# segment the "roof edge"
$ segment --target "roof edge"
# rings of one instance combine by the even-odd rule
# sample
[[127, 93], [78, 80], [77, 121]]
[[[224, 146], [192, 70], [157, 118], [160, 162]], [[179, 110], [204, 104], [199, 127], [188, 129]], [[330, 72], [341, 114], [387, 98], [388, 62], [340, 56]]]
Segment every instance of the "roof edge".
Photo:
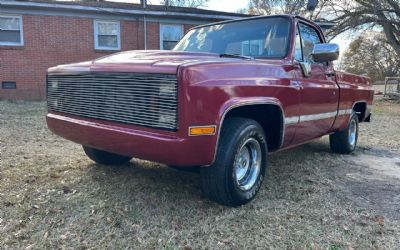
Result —
[[185, 18], [206, 19], [214, 20], [218, 19], [225, 20], [231, 20], [246, 17], [240, 15], [240, 14], [234, 16], [235, 12], [230, 16], [228, 12], [225, 14], [221, 14], [221, 12], [216, 12], [219, 14], [206, 14], [198, 13], [182, 12], [166, 10], [165, 11], [159, 10], [137, 9], [129, 9], [110, 7], [100, 7], [90, 6], [55, 3], [36, 2], [30, 1], [24, 1], [2, 0], [0, 2], [0, 6], [21, 8], [25, 7], [41, 9], [54, 9], [76, 11], [97, 12], [101, 12], [109, 14], [126, 14], [154, 16], [181, 17]]

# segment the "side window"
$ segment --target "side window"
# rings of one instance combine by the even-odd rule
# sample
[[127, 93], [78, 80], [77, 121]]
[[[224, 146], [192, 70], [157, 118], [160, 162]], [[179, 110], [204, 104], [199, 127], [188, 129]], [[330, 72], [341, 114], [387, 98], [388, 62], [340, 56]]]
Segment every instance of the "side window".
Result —
[[313, 63], [315, 62], [312, 59], [311, 54], [313, 50], [314, 44], [318, 44], [323, 42], [315, 29], [307, 25], [300, 23], [299, 24], [299, 30], [301, 37], [301, 42], [303, 54], [303, 61]]

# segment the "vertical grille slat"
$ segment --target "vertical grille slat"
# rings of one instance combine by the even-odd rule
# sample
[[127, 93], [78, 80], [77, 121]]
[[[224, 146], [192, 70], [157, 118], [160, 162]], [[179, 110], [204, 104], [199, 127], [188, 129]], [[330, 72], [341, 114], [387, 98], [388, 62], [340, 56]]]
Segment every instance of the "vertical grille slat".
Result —
[[178, 108], [177, 92], [178, 88], [176, 75], [166, 74], [117, 73], [83, 73], [81, 74], [60, 74], [48, 75], [47, 80], [47, 98], [48, 110], [68, 114], [97, 119], [162, 129], [173, 130], [178, 130], [177, 112]]

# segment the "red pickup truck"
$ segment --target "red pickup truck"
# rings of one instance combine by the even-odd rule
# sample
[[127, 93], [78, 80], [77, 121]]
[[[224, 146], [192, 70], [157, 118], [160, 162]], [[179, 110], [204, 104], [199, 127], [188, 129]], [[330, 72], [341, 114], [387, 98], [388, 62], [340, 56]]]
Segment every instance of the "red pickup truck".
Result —
[[154, 161], [181, 168], [199, 168], [203, 193], [209, 198], [224, 205], [236, 206], [249, 202], [260, 188], [267, 166], [267, 154], [299, 145], [329, 134], [331, 150], [335, 153], [350, 154], [357, 144], [358, 124], [370, 120], [373, 92], [368, 78], [334, 70], [332, 62], [338, 58], [339, 50], [337, 45], [327, 43], [320, 28], [314, 23], [299, 16], [285, 15], [276, 15], [221, 22], [197, 27], [189, 31], [172, 51], [126, 51], [91, 61], [54, 67], [48, 70], [47, 87], [48, 110], [47, 123], [51, 131], [67, 139], [83, 145], [84, 150], [91, 159], [100, 164], [115, 165], [126, 163], [133, 157]]

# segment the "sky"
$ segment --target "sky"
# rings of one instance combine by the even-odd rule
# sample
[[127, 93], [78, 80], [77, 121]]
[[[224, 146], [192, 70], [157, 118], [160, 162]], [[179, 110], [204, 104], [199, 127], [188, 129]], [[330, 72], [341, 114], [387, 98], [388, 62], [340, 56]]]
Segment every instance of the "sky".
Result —
[[240, 9], [247, 8], [248, 6], [248, 1], [246, 0], [210, 0], [208, 5], [207, 9], [222, 11], [231, 12], [235, 12]]

